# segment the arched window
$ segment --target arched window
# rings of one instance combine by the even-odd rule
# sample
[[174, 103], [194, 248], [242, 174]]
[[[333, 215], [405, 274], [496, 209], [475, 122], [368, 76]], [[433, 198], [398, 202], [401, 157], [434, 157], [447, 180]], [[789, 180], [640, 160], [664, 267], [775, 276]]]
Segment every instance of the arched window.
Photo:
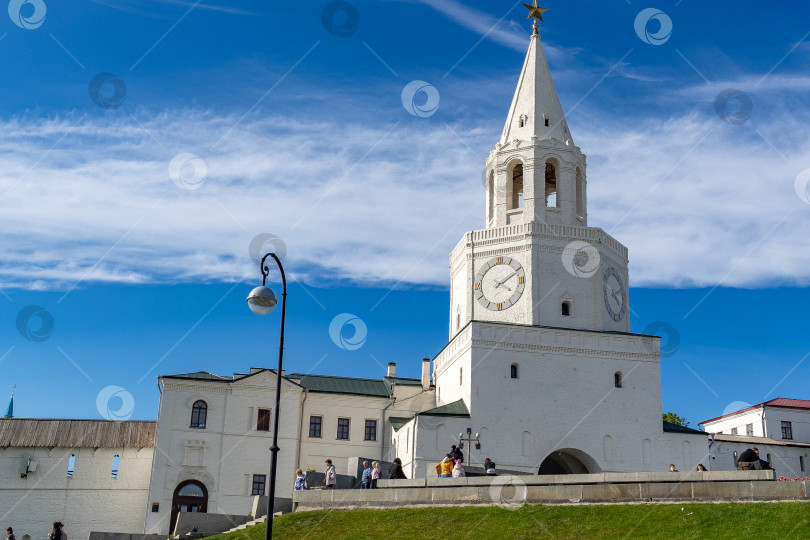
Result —
[[561, 315], [564, 316], [570, 316], [570, 302], [565, 301], [567, 302], [562, 302], [561, 307]]
[[508, 204], [506, 209], [511, 210], [518, 209], [523, 207], [523, 167], [522, 163], [517, 163], [511, 170], [509, 186], [507, 197]]
[[622, 388], [622, 376], [621, 372], [616, 371], [614, 375], [614, 384], [615, 388]]
[[510, 378], [513, 379], [517, 379], [519, 374], [518, 369], [518, 364], [511, 364], [510, 369]]
[[119, 455], [115, 455], [113, 459], [111, 474], [112, 479], [113, 478], [117, 478], [118, 476], [119, 465], [120, 459]]
[[738, 453], [735, 449], [735, 451], [733, 451], [733, 459], [735, 468], [737, 467], [738, 461]]
[[495, 188], [495, 180], [494, 171], [491, 171], [489, 177], [487, 184], [488, 196], [487, 195], [488, 204], [488, 208], [487, 217], [490, 221], [494, 219], [494, 210]]
[[459, 371], [459, 385], [462, 385], [463, 383], [463, 368], [460, 368]]
[[68, 464], [67, 477], [69, 478], [73, 477], [74, 473], [76, 457], [74, 453], [69, 456]]
[[550, 162], [546, 162], [545, 179], [545, 201], [547, 207], [559, 207], [558, 190], [558, 179], [555, 165]]
[[584, 193], [584, 180], [583, 180], [581, 171], [578, 167], [576, 170], [576, 183], [575, 187], [576, 191], [576, 208], [577, 216], [583, 219], [585, 214]]
[[193, 404], [190, 427], [195, 428], [203, 429], [206, 427], [207, 415], [207, 406], [206, 402], [202, 400], [198, 400]]

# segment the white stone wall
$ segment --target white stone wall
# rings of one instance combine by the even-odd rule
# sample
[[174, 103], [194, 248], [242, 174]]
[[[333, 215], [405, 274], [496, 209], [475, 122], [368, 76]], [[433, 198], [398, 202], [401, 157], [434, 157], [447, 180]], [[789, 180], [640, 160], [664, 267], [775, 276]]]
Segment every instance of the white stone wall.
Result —
[[[736, 435], [747, 436], [746, 425], [753, 424], [753, 436], [760, 437], [766, 437], [776, 440], [789, 440], [795, 442], [810, 443], [810, 411], [806, 410], [766, 406], [764, 410], [759, 408], [737, 414], [731, 415], [716, 421], [704, 423], [706, 431], [712, 433], [720, 433], [730, 435], [733, 428], [737, 429]], [[792, 439], [783, 439], [781, 421], [791, 422]]]
[[[300, 467], [304, 470], [312, 468], [322, 472], [325, 468], [325, 459], [331, 458], [339, 474], [348, 474], [348, 458], [353, 457], [365, 457], [375, 459], [383, 458], [383, 446], [387, 439], [382, 421], [383, 410], [391, 401], [387, 398], [309, 392], [304, 408], [303, 428], [302, 433]], [[350, 440], [337, 439], [337, 418], [350, 418]], [[318, 438], [309, 437], [310, 416], [322, 416], [322, 436]], [[365, 440], [365, 420], [377, 420], [377, 432], [375, 440]], [[386, 410], [386, 417], [392, 416], [392, 407]]]
[[[275, 398], [275, 376], [270, 372], [262, 372], [234, 382], [163, 378], [154, 467], [152, 472], [149, 503], [160, 502], [160, 512], [147, 514], [147, 532], [168, 533], [173, 493], [182, 480], [195, 479], [205, 484], [209, 494], [207, 512], [215, 513], [248, 514], [252, 504], [251, 488], [254, 474], [266, 475], [269, 483], [270, 455], [268, 449], [272, 442], [272, 410]], [[391, 445], [392, 435], [383, 420], [395, 416], [412, 416], [415, 409], [434, 406], [433, 391], [423, 391], [421, 386], [399, 385], [393, 390], [398, 401], [392, 405], [388, 397], [311, 392], [285, 379], [282, 384], [282, 393], [276, 497], [291, 497], [295, 468], [324, 470], [326, 458], [331, 458], [339, 474], [355, 474], [347, 469], [349, 457], [360, 457], [393, 459]], [[193, 403], [201, 399], [209, 405], [206, 429], [189, 428]], [[271, 408], [271, 431], [256, 431], [257, 408]], [[350, 418], [349, 440], [337, 439], [337, 418]], [[321, 438], [309, 436], [310, 416], [322, 416]], [[377, 431], [375, 440], [365, 440], [365, 420], [377, 420]]]
[[766, 436], [763, 429], [762, 412], [762, 408], [758, 408], [742, 413], [732, 415], [717, 421], [704, 424], [705, 430], [710, 433], [716, 433], [731, 434], [732, 429], [737, 428], [737, 435], [747, 436], [746, 427], [747, 424], [752, 424], [753, 430], [753, 436], [762, 437]]
[[[147, 512], [147, 533], [169, 533], [169, 521], [174, 491], [181, 482], [191, 479], [198, 480], [206, 486], [209, 496], [207, 511], [211, 513], [239, 514], [246, 515], [252, 508], [251, 486], [253, 474], [266, 475], [269, 484], [270, 455], [269, 448], [272, 443], [272, 410], [275, 400], [275, 376], [269, 372], [263, 372], [233, 383], [197, 380], [163, 379], [154, 465], [151, 477], [149, 503], [161, 503], [159, 512]], [[282, 385], [281, 412], [278, 442], [279, 448], [276, 493], [278, 497], [289, 497], [292, 490], [300, 415], [301, 388], [284, 380]], [[208, 403], [208, 415], [205, 429], [189, 428], [192, 406], [198, 398]], [[256, 431], [257, 408], [271, 409], [271, 431]]]
[[[570, 448], [588, 454], [603, 471], [654, 471], [674, 461], [692, 464], [690, 459], [676, 458], [682, 452], [681, 441], [665, 436], [662, 430], [658, 338], [631, 334], [623, 335], [573, 330], [528, 327], [474, 322], [458, 336], [435, 360], [438, 402], [447, 404], [462, 396], [469, 407], [471, 418], [463, 425], [481, 434], [481, 451], [473, 450], [473, 461], [480, 463], [487, 456], [505, 468], [536, 472], [544, 459], [553, 451]], [[428, 443], [417, 448], [428, 453], [417, 457], [431, 460], [439, 449]], [[464, 366], [472, 375], [468, 382], [458, 385], [458, 368]], [[693, 456], [705, 455], [705, 438], [697, 435], [704, 448], [694, 448]], [[614, 373], [622, 372], [622, 388], [614, 388]], [[511, 379], [511, 364], [518, 366], [518, 379]], [[436, 437], [421, 431], [427, 426], [419, 425], [419, 437]], [[649, 442], [649, 455], [645, 458], [645, 440]], [[451, 439], [458, 436], [450, 430]]]
[[[748, 448], [756, 447], [759, 451], [760, 458], [770, 463], [775, 472], [775, 477], [784, 476], [789, 478], [804, 477], [810, 476], [810, 449], [806, 446], [795, 446], [768, 444], [761, 442], [715, 440], [709, 450], [710, 456], [709, 463], [703, 462], [710, 470], [735, 470], [735, 451], [737, 457]], [[802, 461], [804, 465], [804, 472], [802, 468]]]
[[[18, 539], [27, 533], [32, 538], [45, 538], [54, 521], [61, 521], [70, 539], [86, 540], [92, 531], [123, 531], [137, 533], [143, 533], [153, 449], [107, 448], [29, 448], [9, 447], [0, 450], [0, 521], [4, 527], [12, 526]], [[20, 478], [20, 467], [25, 453], [36, 461], [36, 471], [28, 474], [27, 478]], [[111, 476], [114, 455], [120, 456], [117, 479]], [[76, 456], [72, 478], [67, 476], [69, 458], [72, 453]]]

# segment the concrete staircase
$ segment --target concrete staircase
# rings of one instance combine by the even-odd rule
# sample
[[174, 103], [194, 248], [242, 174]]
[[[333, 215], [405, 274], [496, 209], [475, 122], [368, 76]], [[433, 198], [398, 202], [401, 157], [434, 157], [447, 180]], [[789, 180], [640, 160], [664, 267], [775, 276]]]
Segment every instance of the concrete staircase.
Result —
[[[220, 534], [225, 534], [237, 531], [242, 530], [260, 523], [266, 523], [266, 516], [263, 516], [256, 519], [243, 524], [222, 533]], [[282, 512], [276, 512], [273, 517], [277, 517], [282, 515]]]

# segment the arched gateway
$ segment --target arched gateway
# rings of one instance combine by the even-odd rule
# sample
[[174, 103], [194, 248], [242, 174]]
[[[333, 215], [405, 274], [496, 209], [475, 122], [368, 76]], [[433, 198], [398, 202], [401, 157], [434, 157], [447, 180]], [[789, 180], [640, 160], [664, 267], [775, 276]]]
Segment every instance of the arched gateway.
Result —
[[538, 471], [538, 475], [569, 474], [586, 474], [599, 472], [600, 468], [594, 459], [586, 453], [576, 449], [567, 448], [556, 450], [551, 453], [543, 460]]
[[174, 531], [178, 514], [182, 512], [198, 512], [203, 513], [207, 512], [208, 492], [204, 484], [194, 480], [186, 480], [178, 485], [174, 492], [172, 506], [170, 528]]

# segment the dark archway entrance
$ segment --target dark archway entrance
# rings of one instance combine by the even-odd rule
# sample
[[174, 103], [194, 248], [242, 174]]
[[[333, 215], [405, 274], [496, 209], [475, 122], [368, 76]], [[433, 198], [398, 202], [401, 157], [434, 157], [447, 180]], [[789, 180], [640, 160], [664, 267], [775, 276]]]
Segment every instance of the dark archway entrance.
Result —
[[584, 452], [574, 449], [561, 449], [553, 452], [547, 456], [541, 464], [537, 474], [542, 475], [569, 474], [584, 474], [595, 473], [599, 471], [599, 467], [593, 459]]
[[188, 480], [179, 484], [175, 490], [173, 495], [170, 528], [174, 532], [178, 515], [182, 512], [196, 512], [207, 513], [208, 493], [207, 488], [200, 482], [193, 480]]

